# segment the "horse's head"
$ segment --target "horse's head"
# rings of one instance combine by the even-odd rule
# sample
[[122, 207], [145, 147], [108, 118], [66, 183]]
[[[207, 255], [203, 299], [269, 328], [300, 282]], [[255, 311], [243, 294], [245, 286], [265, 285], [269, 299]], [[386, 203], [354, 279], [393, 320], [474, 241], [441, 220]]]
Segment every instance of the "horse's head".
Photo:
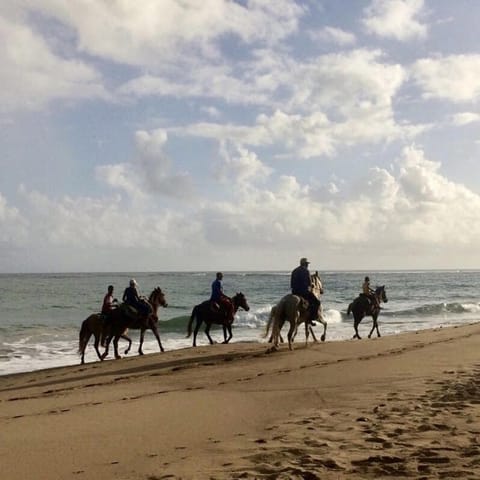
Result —
[[375, 294], [382, 302], [387, 303], [388, 301], [386, 294], [385, 286], [380, 286], [376, 288], [375, 293]]
[[150, 304], [160, 306], [167, 307], [168, 305], [166, 301], [165, 295], [163, 291], [162, 291], [160, 287], [156, 287], [152, 292], [149, 298], [149, 302]]
[[234, 305], [236, 309], [240, 307], [246, 311], [249, 311], [250, 308], [247, 302], [245, 295], [241, 292], [238, 292], [232, 299]]

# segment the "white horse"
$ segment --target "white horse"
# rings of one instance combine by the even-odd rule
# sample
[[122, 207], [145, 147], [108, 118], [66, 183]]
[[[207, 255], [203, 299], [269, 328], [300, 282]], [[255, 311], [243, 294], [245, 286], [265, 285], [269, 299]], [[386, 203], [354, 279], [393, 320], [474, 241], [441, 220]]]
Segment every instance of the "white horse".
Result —
[[[284, 342], [281, 333], [281, 329], [287, 320], [290, 324], [288, 336], [289, 350], [293, 350], [293, 342], [298, 330], [299, 325], [305, 322], [305, 342], [307, 346], [310, 332], [315, 342], [318, 342], [311, 324], [308, 320], [308, 302], [298, 296], [292, 294], [288, 294], [282, 298], [278, 304], [272, 307], [264, 336], [267, 337], [271, 327], [272, 333], [269, 342], [273, 343], [273, 349], [277, 348], [279, 342]], [[322, 293], [323, 295], [323, 287], [317, 271], [312, 276], [312, 291], [319, 300]], [[322, 308], [320, 303], [318, 314], [318, 321], [324, 325], [324, 331], [320, 339], [325, 342], [327, 324], [322, 314]]]

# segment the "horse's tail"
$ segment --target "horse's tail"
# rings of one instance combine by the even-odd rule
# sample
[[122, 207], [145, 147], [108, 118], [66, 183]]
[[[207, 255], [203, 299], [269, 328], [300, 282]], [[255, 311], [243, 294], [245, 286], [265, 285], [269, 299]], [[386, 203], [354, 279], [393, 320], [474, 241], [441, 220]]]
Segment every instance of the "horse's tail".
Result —
[[272, 326], [274, 319], [277, 307], [275, 306], [274, 305], [271, 309], [266, 327], [265, 333], [263, 334], [263, 338], [265, 338], [268, 336], [270, 329]]
[[347, 315], [351, 315], [350, 314], [352, 310], [353, 302], [349, 304], [347, 310]]
[[187, 326], [187, 333], [186, 338], [188, 338], [191, 336], [192, 332], [192, 327], [195, 316], [196, 318], [198, 305], [193, 308], [189, 321], [189, 322]]
[[89, 331], [88, 326], [88, 322], [89, 321], [85, 320], [82, 323], [81, 328], [79, 334], [79, 343], [78, 354], [82, 354], [85, 349], [86, 345], [86, 340], [88, 336]]

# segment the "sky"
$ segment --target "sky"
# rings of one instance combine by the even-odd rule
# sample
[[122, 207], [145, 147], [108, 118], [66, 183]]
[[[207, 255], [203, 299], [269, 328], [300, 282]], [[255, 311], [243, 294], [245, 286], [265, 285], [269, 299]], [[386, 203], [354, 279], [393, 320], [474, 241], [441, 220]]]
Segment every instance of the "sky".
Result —
[[316, 270], [443, 269], [480, 268], [480, 36], [478, 29], [480, 2], [470, 0], [213, 0], [1, 0], [0, 11], [0, 272], [291, 270], [305, 256]]

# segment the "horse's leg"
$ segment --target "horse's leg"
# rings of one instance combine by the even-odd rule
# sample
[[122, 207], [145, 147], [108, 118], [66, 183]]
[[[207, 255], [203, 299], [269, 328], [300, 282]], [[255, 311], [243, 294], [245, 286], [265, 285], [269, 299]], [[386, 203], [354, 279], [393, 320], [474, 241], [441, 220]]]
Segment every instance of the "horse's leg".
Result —
[[309, 327], [311, 326], [307, 319], [305, 322], [305, 347], [309, 346], [308, 345], [308, 340], [310, 329]]
[[128, 342], [128, 346], [124, 352], [124, 354], [128, 354], [131, 348], [132, 342], [131, 338], [127, 335], [125, 333], [120, 336], [120, 337]]
[[228, 335], [228, 339], [227, 337], [226, 343], [230, 343], [229, 342], [232, 338], [233, 335], [232, 330], [232, 324], [228, 324], [227, 329]]
[[109, 346], [111, 341], [113, 337], [110, 333], [108, 337], [106, 337], [105, 344], [105, 350], [101, 357], [101, 360], [103, 360], [107, 357], [109, 350]]
[[146, 330], [145, 328], [141, 328], [140, 333], [140, 340], [139, 347], [138, 351], [139, 355], [143, 355], [143, 346], [145, 331]]
[[155, 337], [156, 338], [161, 352], [164, 352], [164, 348], [163, 348], [158, 330], [157, 326], [155, 325], [154, 324], [151, 328], [152, 331]]
[[195, 348], [196, 344], [196, 339], [202, 322], [201, 319], [200, 320], [197, 313], [196, 320], [196, 324], [194, 329], [193, 340], [193, 345]]
[[321, 341], [324, 342], [326, 338], [327, 324], [327, 322], [323, 319], [322, 315], [319, 319], [322, 324], [324, 328], [324, 329], [323, 333], [321, 337]]
[[90, 339], [92, 333], [90, 331], [89, 333], [81, 337], [80, 342], [80, 349], [79, 349], [81, 356], [81, 362], [82, 366], [85, 362], [84, 360], [85, 352], [86, 348]]
[[354, 327], [355, 333], [353, 337], [354, 338], [361, 339], [361, 338], [358, 332], [358, 326], [360, 322], [363, 317], [361, 317], [359, 318], [354, 312]]
[[214, 344], [214, 342], [210, 335], [210, 329], [212, 324], [208, 322], [206, 322], [206, 324], [205, 333], [210, 343], [210, 344]]
[[222, 324], [222, 327], [224, 339], [223, 344], [224, 344], [228, 343], [229, 339], [227, 341], [227, 328], [226, 324]]
[[113, 340], [114, 350], [115, 357], [116, 359], [120, 359], [121, 357], [118, 352], [118, 343], [120, 336], [120, 334], [117, 335], [116, 334]]
[[368, 336], [368, 338], [371, 338], [371, 336], [375, 329], [376, 329], [377, 333], [378, 338], [379, 337], [381, 336], [379, 332], [378, 325], [378, 320], [377, 322], [378, 315], [372, 315], [373, 323], [372, 328]]
[[94, 341], [94, 347], [99, 359], [102, 360], [102, 355], [99, 350], [99, 346], [101, 338], [101, 331], [99, 334], [95, 334]]
[[290, 323], [290, 327], [287, 335], [289, 347], [289, 350], [293, 350], [293, 340], [294, 334], [296, 327], [297, 320], [295, 317]]

